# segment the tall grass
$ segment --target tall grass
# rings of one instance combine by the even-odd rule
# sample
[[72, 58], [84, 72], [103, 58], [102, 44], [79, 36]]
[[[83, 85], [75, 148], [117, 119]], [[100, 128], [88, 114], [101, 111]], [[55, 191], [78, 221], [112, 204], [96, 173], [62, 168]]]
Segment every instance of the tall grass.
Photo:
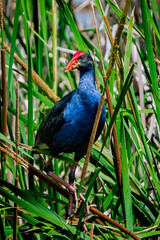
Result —
[[[109, 113], [109, 106], [105, 92], [107, 86], [103, 80], [110, 64], [115, 38], [115, 31], [123, 14], [123, 9], [126, 1], [105, 1], [95, 0], [94, 5], [97, 27], [95, 25], [90, 1], [79, 5], [74, 1], [51, 0], [41, 1], [22, 1], [17, 0], [15, 5], [10, 1], [4, 1], [3, 16], [4, 30], [1, 30], [0, 44], [5, 49], [7, 85], [7, 124], [8, 132], [6, 137], [4, 133], [0, 133], [1, 147], [0, 211], [0, 239], [10, 239], [13, 235], [13, 230], [15, 226], [14, 207], [18, 207], [17, 239], [125, 239], [157, 239], [160, 234], [160, 209], [159, 205], [160, 197], [160, 156], [159, 149], [160, 133], [159, 129], [160, 123], [160, 99], [159, 95], [160, 31], [159, 23], [160, 17], [159, 3], [155, 0], [149, 1], [135, 1], [131, 4], [120, 39], [120, 44], [116, 46], [117, 50], [114, 67], [108, 80], [108, 90], [111, 96], [111, 105], [113, 105], [113, 115]], [[35, 134], [40, 124], [48, 112], [56, 102], [66, 94], [77, 87], [79, 77], [77, 72], [64, 73], [67, 60], [71, 58], [73, 52], [80, 50], [89, 52], [95, 60], [95, 65], [97, 80], [97, 86], [104, 95], [107, 114], [105, 127], [98, 141], [93, 145], [90, 160], [85, 177], [81, 186], [81, 175], [85, 159], [80, 159], [76, 176], [76, 187], [80, 189], [90, 206], [90, 216], [86, 219], [87, 234], [81, 221], [85, 218], [85, 210], [86, 202], [80, 205], [77, 217], [67, 225], [64, 219], [68, 201], [68, 191], [60, 186], [43, 173], [44, 163], [48, 158], [48, 152], [33, 156], [28, 146], [33, 146]], [[73, 154], [63, 154], [54, 159], [52, 168], [55, 173], [67, 181], [70, 168], [73, 163]], [[18, 158], [16, 158], [16, 135], [15, 128], [16, 104], [16, 78], [19, 82], [19, 137]], [[118, 178], [117, 159], [113, 126], [114, 122], [117, 133], [117, 143], [119, 148], [122, 167], [122, 186]], [[3, 164], [3, 152], [7, 152], [5, 174]], [[15, 185], [15, 176], [20, 180], [17, 188]], [[2, 100], [0, 97], [1, 115], [3, 117]], [[100, 39], [100, 47], [98, 44], [96, 30]], [[1, 116], [1, 130], [3, 121]], [[16, 159], [19, 163], [16, 168]], [[2, 97], [2, 86], [0, 92]]]

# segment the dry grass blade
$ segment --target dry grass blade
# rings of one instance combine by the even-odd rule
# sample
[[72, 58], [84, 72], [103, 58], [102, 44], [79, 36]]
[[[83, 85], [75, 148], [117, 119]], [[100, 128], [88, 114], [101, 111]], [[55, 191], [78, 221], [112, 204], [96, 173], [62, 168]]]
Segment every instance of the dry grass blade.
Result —
[[18, 153], [19, 139], [19, 83], [17, 79], [16, 80], [16, 119], [15, 130], [15, 134], [16, 138], [15, 136], [16, 140], [16, 156]]
[[[7, 136], [7, 90], [6, 73], [6, 69], [5, 62], [6, 64], [5, 57], [5, 49], [3, 49], [4, 45], [3, 47], [3, 40], [2, 42], [1, 57], [1, 61], [2, 77], [2, 97], [3, 113], [3, 123], [2, 130], [4, 135]], [[4, 29], [3, 22], [3, 7], [2, 0], [0, 0], [0, 27], [2, 35], [2, 41], [3, 39], [3, 27]], [[4, 161], [6, 161], [6, 154], [3, 154]]]
[[0, 27], [2, 31], [3, 29], [3, 7], [2, 0], [0, 0]]
[[[118, 140], [116, 126], [115, 121], [113, 124], [113, 135], [115, 147], [116, 162], [117, 172], [118, 177], [118, 181], [120, 188], [122, 185], [122, 175], [121, 162], [121, 158], [120, 153]], [[110, 115], [111, 118], [113, 114], [113, 109], [110, 93], [108, 81], [107, 80], [106, 91], [106, 92], [108, 104]], [[106, 78], [104, 76], [104, 82], [106, 82]]]
[[[3, 48], [1, 51], [1, 57], [2, 73], [2, 94], [3, 110], [3, 133], [6, 137], [7, 135], [7, 90], [6, 75], [5, 60], [5, 51]], [[4, 159], [6, 162], [6, 154], [3, 154]]]
[[[15, 127], [16, 149], [16, 174], [17, 176], [17, 172], [18, 160], [17, 162], [18, 157], [18, 153], [19, 139], [19, 83], [17, 79], [16, 80], [16, 122]], [[14, 217], [13, 232], [13, 240], [17, 240], [17, 231], [18, 215], [18, 206], [15, 202], [14, 205], [15, 209], [14, 213]], [[18, 187], [18, 177], [16, 177], [15, 180], [15, 186]], [[15, 196], [17, 196], [16, 194]]]

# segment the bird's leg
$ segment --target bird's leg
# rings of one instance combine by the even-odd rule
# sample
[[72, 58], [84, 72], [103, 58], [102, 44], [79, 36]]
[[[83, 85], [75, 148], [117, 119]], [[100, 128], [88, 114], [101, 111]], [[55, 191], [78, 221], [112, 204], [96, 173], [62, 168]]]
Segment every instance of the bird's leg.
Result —
[[[73, 195], [70, 191], [69, 196], [69, 203], [67, 216], [68, 220], [73, 214], [73, 201], [75, 197], [76, 207], [74, 213], [74, 215], [77, 211], [78, 207], [78, 203], [77, 192], [75, 188], [74, 195], [73, 197]], [[69, 177], [69, 184], [74, 187], [75, 173], [78, 163], [78, 161], [75, 161], [70, 172]]]
[[[72, 194], [70, 191], [69, 195], [69, 199], [68, 214], [67, 221], [68, 223], [70, 219], [73, 215], [74, 214], [76, 214], [78, 207], [78, 202], [77, 191], [74, 191], [74, 196], [73, 195], [73, 191]], [[78, 161], [75, 161], [70, 172], [69, 177], [69, 184], [73, 186], [74, 188], [75, 173], [78, 163]], [[85, 230], [86, 231], [87, 231], [86, 228], [87, 230], [85, 223], [89, 215], [89, 206], [87, 201], [86, 204], [87, 215], [84, 219], [83, 222], [83, 226]], [[76, 206], [74, 212], [73, 214], [73, 197], [74, 197], [75, 202], [76, 202]], [[80, 194], [80, 198], [84, 203], [85, 201], [85, 199], [81, 193]]]
[[73, 211], [73, 201], [75, 198], [76, 204], [75, 212], [77, 211], [78, 205], [77, 191], [75, 187], [74, 188], [75, 171], [78, 164], [78, 163], [79, 162], [75, 161], [72, 167], [71, 171], [69, 175], [69, 183], [68, 183], [58, 176], [53, 172], [51, 170], [50, 165], [52, 161], [53, 157], [54, 156], [50, 156], [48, 161], [46, 163], [44, 169], [48, 176], [52, 177], [54, 179], [66, 187], [69, 191], [69, 203], [67, 217], [69, 220], [72, 215]]
[[50, 165], [53, 158], [53, 156], [50, 156], [48, 161], [46, 163], [44, 167], [44, 169], [48, 176], [52, 177], [54, 179], [63, 185], [70, 191], [74, 193], [76, 189], [71, 185], [64, 180], [58, 176], [53, 172], [51, 170]]
[[[78, 163], [78, 161], [75, 161], [72, 167], [71, 171], [69, 175], [69, 183], [68, 183], [64, 180], [58, 176], [53, 172], [51, 170], [50, 165], [52, 161], [53, 157], [54, 156], [50, 156], [48, 161], [46, 163], [44, 169], [48, 176], [52, 177], [54, 179], [60, 183], [64, 186], [69, 190], [69, 202], [67, 216], [67, 222], [73, 215], [73, 200], [75, 200], [76, 204], [74, 215], [77, 211], [78, 207], [78, 203], [77, 190], [74, 186], [75, 173]], [[81, 193], [80, 195], [80, 199], [83, 201], [85, 201], [85, 199]], [[89, 210], [88, 205], [86, 202], [87, 208], [87, 214]]]
[[75, 173], [78, 163], [78, 161], [74, 161], [74, 163], [71, 169], [69, 176], [69, 183], [73, 185], [74, 183], [75, 177]]

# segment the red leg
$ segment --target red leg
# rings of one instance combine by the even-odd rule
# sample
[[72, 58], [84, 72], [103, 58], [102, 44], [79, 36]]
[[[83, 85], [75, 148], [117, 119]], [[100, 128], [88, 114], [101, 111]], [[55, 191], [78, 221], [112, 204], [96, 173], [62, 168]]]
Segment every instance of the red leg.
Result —
[[[75, 198], [76, 205], [76, 209], [75, 207], [74, 215], [77, 211], [78, 207], [78, 203], [77, 192], [75, 188], [74, 195], [73, 197], [73, 195], [70, 191], [69, 195], [69, 199], [68, 214], [68, 220], [73, 214], [73, 201]], [[74, 187], [75, 172], [78, 164], [78, 161], [75, 161], [70, 172], [69, 177], [69, 184]]]
[[[78, 163], [78, 161], [75, 161], [71, 169], [71, 171], [69, 175], [69, 183], [68, 183], [58, 176], [53, 172], [51, 171], [50, 166], [51, 163], [53, 158], [54, 157], [50, 156], [49, 159], [45, 165], [45, 168], [44, 168], [47, 174], [48, 175], [54, 179], [59, 182], [69, 190], [69, 201], [67, 217], [67, 222], [69, 222], [69, 220], [77, 211], [78, 207], [78, 203], [77, 190], [74, 186], [75, 173]], [[75, 211], [73, 213], [73, 203], [74, 199], [76, 203]], [[87, 215], [89, 215], [89, 208], [88, 203], [86, 203], [87, 213]], [[85, 201], [85, 199], [81, 193], [80, 196], [80, 197], [82, 201]], [[87, 218], [89, 216], [87, 216], [84, 221], [85, 222]]]
[[69, 190], [72, 192], [74, 192], [75, 188], [70, 184], [65, 181], [53, 172], [51, 171], [50, 166], [51, 162], [53, 158], [54, 157], [50, 156], [49, 159], [45, 165], [44, 169], [48, 176], [50, 176], [54, 179], [59, 182], [63, 185]]
[[[77, 191], [75, 187], [74, 186], [75, 171], [78, 164], [79, 163], [75, 161], [72, 168], [70, 173], [69, 176], [69, 183], [68, 183], [58, 176], [53, 172], [51, 171], [50, 167], [51, 161], [52, 163], [53, 156], [50, 156], [49, 159], [45, 165], [44, 169], [48, 176], [52, 177], [54, 179], [59, 182], [69, 190], [69, 199], [68, 214], [67, 214], [69, 219], [72, 214], [73, 214], [73, 201], [75, 198], [76, 204], [75, 212], [77, 211], [78, 205]], [[74, 197], [73, 195], [74, 193]]]

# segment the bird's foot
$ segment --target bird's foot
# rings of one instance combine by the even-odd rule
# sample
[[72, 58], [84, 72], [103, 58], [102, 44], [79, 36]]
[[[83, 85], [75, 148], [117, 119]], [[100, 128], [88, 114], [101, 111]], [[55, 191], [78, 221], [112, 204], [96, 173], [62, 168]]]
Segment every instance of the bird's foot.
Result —
[[[70, 192], [74, 198], [75, 204], [75, 208], [73, 214], [71, 214], [71, 217], [77, 213], [78, 207], [78, 199], [77, 192], [78, 192], [76, 188], [75, 187], [73, 191], [70, 191]], [[87, 201], [86, 200], [86, 205], [87, 217], [89, 214], [89, 206]], [[80, 199], [84, 202], [85, 202], [85, 199], [81, 193], [80, 195]]]
[[[84, 219], [83, 218], [82, 223], [85, 233], [89, 232], [88, 231], [86, 224], [86, 222], [90, 214], [89, 213], [90, 206], [89, 205], [87, 201], [86, 202], [86, 213]], [[82, 197], [84, 198], [83, 195]]]
[[[87, 214], [86, 214], [88, 217], [89, 213], [89, 209], [90, 207], [87, 200], [86, 202], [86, 210]], [[84, 202], [85, 202], [85, 199], [81, 193], [80, 195], [80, 199]]]
[[[75, 187], [74, 191], [70, 191], [70, 195], [71, 193], [74, 198], [74, 200], [76, 204], [74, 211], [71, 215], [70, 212], [70, 210], [73, 211], [73, 206], [72, 204], [72, 208], [71, 210], [70, 206], [71, 208], [70, 203], [69, 204], [68, 211], [66, 219], [66, 223], [68, 224], [71, 220], [72, 222], [73, 216], [75, 221], [78, 218], [74, 215], [76, 215], [78, 208], [78, 203], [77, 190]], [[86, 234], [88, 231], [87, 227], [86, 226], [86, 222], [89, 215], [89, 209], [90, 207], [87, 201], [86, 202], [86, 214], [83, 220], [82, 221], [82, 225]], [[85, 202], [85, 199], [82, 194], [80, 194], [80, 198], [81, 202]]]
[[[69, 202], [67, 214], [66, 219], [67, 219], [67, 223], [69, 223], [69, 222], [77, 212], [78, 208], [78, 200], [77, 193], [77, 189], [72, 186], [73, 188], [73, 190], [70, 190], [69, 193]], [[75, 201], [75, 208], [73, 211], [73, 201]]]
[[86, 221], [88, 217], [87, 215], [84, 220], [82, 222], [85, 233], [89, 232], [88, 231], [86, 224]]
[[[48, 176], [52, 177], [54, 179], [59, 182], [69, 190], [69, 202], [67, 215], [66, 217], [67, 223], [76, 215], [78, 208], [78, 204], [77, 189], [73, 186], [72, 179], [70, 179], [70, 183], [68, 183], [62, 179], [53, 172], [52, 173], [50, 165], [46, 164], [44, 168], [44, 169]], [[86, 202], [87, 218], [89, 214], [89, 207], [88, 202]], [[84, 202], [85, 202], [85, 199], [81, 193], [80, 195], [80, 199]], [[75, 201], [75, 208], [73, 211], [73, 204]], [[73, 174], [71, 175], [70, 173], [70, 178], [71, 178]], [[86, 221], [86, 216], [84, 220]]]

